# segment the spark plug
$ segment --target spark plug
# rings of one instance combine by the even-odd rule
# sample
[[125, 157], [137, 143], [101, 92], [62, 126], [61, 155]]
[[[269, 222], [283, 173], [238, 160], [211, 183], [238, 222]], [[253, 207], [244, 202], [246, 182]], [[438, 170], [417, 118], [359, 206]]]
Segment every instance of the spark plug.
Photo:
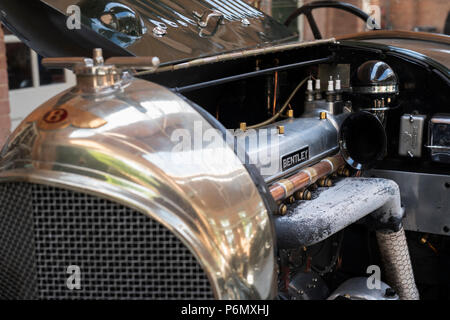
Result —
[[330, 80], [328, 82], [328, 86], [326, 94], [326, 101], [329, 102], [334, 102], [335, 100], [334, 82], [331, 76], [330, 75]]
[[316, 100], [320, 100], [322, 99], [321, 88], [321, 83], [320, 79], [316, 79], [315, 84], [315, 98]]
[[335, 84], [336, 97], [336, 101], [342, 101], [342, 89], [340, 77], [338, 74]]
[[312, 81], [311, 79], [307, 81], [307, 82], [306, 101], [311, 102], [314, 100], [314, 94], [313, 83], [313, 79]]

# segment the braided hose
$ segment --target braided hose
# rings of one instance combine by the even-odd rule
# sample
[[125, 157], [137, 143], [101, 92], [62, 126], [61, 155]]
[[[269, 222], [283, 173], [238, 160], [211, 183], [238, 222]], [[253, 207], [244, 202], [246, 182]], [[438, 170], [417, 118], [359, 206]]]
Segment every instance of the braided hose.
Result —
[[377, 231], [376, 235], [379, 246], [386, 277], [387, 283], [393, 287], [397, 292], [401, 300], [419, 300], [419, 293], [416, 286], [406, 239], [405, 233], [402, 227], [398, 232], [381, 231]]

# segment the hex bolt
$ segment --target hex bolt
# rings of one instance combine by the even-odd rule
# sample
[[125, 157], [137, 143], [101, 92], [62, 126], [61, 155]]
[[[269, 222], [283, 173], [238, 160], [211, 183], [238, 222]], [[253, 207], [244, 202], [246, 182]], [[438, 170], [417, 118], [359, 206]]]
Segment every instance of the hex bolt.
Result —
[[342, 167], [338, 169], [337, 174], [340, 176], [349, 177], [350, 175], [350, 171], [349, 169], [345, 167]]
[[396, 292], [395, 290], [391, 288], [387, 288], [385, 292], [385, 296], [389, 298], [391, 298], [395, 297], [397, 293]]
[[294, 196], [291, 196], [287, 198], [286, 201], [287, 204], [291, 204], [295, 203], [296, 199]]
[[278, 210], [278, 214], [282, 216], [286, 215], [287, 211], [287, 207], [284, 203], [280, 205]]
[[319, 179], [318, 182], [319, 186], [322, 187], [331, 187], [333, 184], [332, 180], [330, 178], [326, 177]]
[[97, 65], [103, 65], [104, 61], [103, 54], [103, 50], [100, 48], [97, 48], [93, 49], [93, 56], [94, 64]]
[[301, 190], [297, 191], [294, 195], [297, 200], [311, 200], [312, 196], [311, 192], [309, 190], [305, 189], [306, 190]]

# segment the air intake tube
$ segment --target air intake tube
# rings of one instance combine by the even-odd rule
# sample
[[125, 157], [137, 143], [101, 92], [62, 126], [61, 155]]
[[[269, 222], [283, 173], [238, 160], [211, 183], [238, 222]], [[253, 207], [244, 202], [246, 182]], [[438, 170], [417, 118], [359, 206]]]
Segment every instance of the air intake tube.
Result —
[[364, 170], [369, 169], [379, 160], [385, 158], [387, 147], [387, 136], [384, 127], [378, 118], [369, 112], [363, 111], [350, 114], [342, 123], [340, 131], [340, 152], [346, 162], [352, 167], [358, 170]]

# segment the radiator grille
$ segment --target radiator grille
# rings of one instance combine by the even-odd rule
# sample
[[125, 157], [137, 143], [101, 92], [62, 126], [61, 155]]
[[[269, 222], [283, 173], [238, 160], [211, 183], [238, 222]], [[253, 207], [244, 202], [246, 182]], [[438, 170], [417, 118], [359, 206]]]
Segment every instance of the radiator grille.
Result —
[[[131, 209], [107, 200], [63, 189], [43, 185], [22, 183], [0, 183], [0, 298], [17, 299], [213, 299], [213, 294], [207, 276], [192, 254], [176, 236], [160, 224], [148, 217]], [[76, 289], [79, 280], [80, 288]]]

